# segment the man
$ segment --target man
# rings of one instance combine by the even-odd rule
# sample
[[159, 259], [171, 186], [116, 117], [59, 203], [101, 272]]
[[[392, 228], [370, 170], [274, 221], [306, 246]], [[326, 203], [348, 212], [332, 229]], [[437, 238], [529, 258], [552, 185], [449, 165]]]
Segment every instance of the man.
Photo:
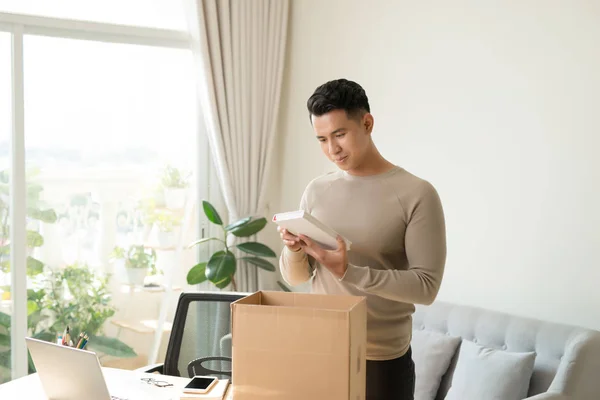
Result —
[[301, 235], [296, 237], [280, 227], [279, 231], [285, 246], [280, 258], [280, 269], [285, 280], [292, 286], [312, 279], [312, 291], [317, 293], [365, 296], [367, 300], [367, 400], [386, 399], [410, 400], [414, 398], [415, 373], [410, 344], [414, 304], [431, 304], [437, 296], [443, 276], [446, 257], [446, 240], [444, 215], [438, 193], [430, 183], [387, 161], [379, 152], [372, 139], [374, 121], [365, 91], [355, 82], [342, 79], [328, 82], [317, 88], [307, 103], [311, 122], [323, 152], [340, 170], [311, 180], [303, 193], [300, 206], [353, 243], [349, 252], [339, 237], [336, 250], [323, 249], [309, 238]]

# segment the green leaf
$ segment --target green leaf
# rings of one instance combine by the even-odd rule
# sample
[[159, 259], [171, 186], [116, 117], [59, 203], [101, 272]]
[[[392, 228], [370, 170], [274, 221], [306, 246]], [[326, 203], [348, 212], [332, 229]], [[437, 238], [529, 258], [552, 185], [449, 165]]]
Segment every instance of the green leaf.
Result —
[[282, 290], [286, 292], [291, 292], [291, 288], [290, 290], [285, 284], [280, 281], [277, 281], [277, 283]]
[[27, 305], [27, 315], [29, 316], [33, 313], [38, 310], [38, 306], [36, 302], [31, 300], [28, 300]]
[[32, 218], [47, 223], [55, 223], [57, 219], [57, 214], [53, 209], [41, 210], [37, 208], [31, 207], [27, 207], [27, 215]]
[[35, 231], [27, 230], [26, 234], [26, 238], [27, 246], [32, 248], [35, 247], [40, 247], [44, 244], [44, 240], [42, 236], [42, 235]]
[[254, 235], [260, 231], [266, 226], [267, 222], [265, 218], [259, 218], [241, 226], [231, 231], [232, 234], [238, 237], [246, 237]]
[[225, 229], [226, 231], [230, 231], [234, 229], [238, 228], [248, 223], [252, 218], [253, 217], [246, 217], [244, 218], [239, 220], [226, 226]]
[[255, 257], [243, 257], [239, 260], [243, 260], [248, 262], [258, 267], [267, 271], [274, 272], [276, 269], [274, 265], [270, 262], [261, 258]]
[[8, 351], [0, 352], [0, 366], [3, 366], [10, 369], [11, 367], [11, 352], [10, 350], [6, 350]]
[[31, 277], [35, 276], [43, 272], [43, 270], [44, 264], [40, 261], [32, 257], [28, 256], [27, 259], [27, 275]]
[[206, 269], [207, 263], [203, 262], [198, 264], [191, 268], [187, 275], [187, 280], [188, 284], [192, 285], [199, 284], [207, 280], [206, 273]]
[[11, 270], [10, 260], [8, 259], [6, 260], [0, 261], [0, 272], [7, 273], [9, 273]]
[[221, 280], [215, 283], [214, 283], [217, 288], [222, 289], [226, 288], [231, 282], [233, 276], [227, 276]]
[[45, 330], [37, 333], [33, 337], [37, 339], [49, 342], [54, 342], [56, 339], [56, 335], [53, 333], [49, 331]]
[[98, 336], [90, 335], [89, 341], [87, 347], [92, 350], [103, 353], [107, 355], [118, 357], [133, 357], [137, 356], [134, 350], [126, 344], [115, 338], [111, 338], [103, 336]]
[[203, 206], [204, 212], [208, 219], [213, 223], [218, 225], [222, 225], [223, 223], [221, 218], [217, 211], [213, 206], [212, 204], [207, 201], [203, 200]]
[[35, 183], [29, 183], [27, 186], [26, 193], [27, 191], [27, 195], [39, 195], [43, 190], [43, 186], [39, 184]]
[[43, 289], [38, 289], [36, 290], [32, 289], [28, 289], [27, 292], [27, 296], [28, 300], [32, 300], [38, 302], [42, 300], [46, 294], [46, 291]]
[[253, 255], [261, 257], [276, 257], [275, 252], [265, 245], [261, 243], [255, 242], [245, 242], [247, 243], [242, 243], [235, 246], [240, 250]]
[[10, 328], [11, 324], [11, 316], [5, 313], [1, 312], [0, 313], [0, 326], [2, 326], [6, 328]]
[[57, 215], [54, 209], [43, 210], [40, 220], [43, 222], [48, 223], [55, 223], [57, 220]]
[[32, 328], [33, 329], [42, 321], [46, 320], [49, 317], [46, 315], [42, 315], [41, 310], [37, 310], [29, 315], [28, 318], [28, 326]]
[[33, 373], [37, 372], [35, 368], [35, 365], [32, 359], [31, 354], [32, 353], [28, 352], [28, 367], [29, 373]]
[[188, 248], [190, 248], [197, 245], [213, 240], [222, 242], [223, 241], [219, 239], [214, 237], [209, 237], [211, 238], [206, 238], [200, 239], [191, 243], [192, 244], [188, 245]]
[[10, 347], [11, 343], [10, 338], [10, 336], [6, 334], [0, 334], [0, 347]]
[[218, 251], [212, 255], [207, 264], [206, 269], [206, 277], [215, 284], [223, 280], [224, 278], [234, 276], [236, 269], [236, 259], [234, 254], [229, 251]]

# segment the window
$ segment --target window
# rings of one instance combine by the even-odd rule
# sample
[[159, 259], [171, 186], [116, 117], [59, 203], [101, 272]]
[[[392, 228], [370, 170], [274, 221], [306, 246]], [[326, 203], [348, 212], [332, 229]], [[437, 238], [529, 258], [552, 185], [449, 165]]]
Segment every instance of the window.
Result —
[[135, 170], [149, 176], [152, 169], [174, 162], [189, 170], [194, 164], [196, 149], [196, 109], [191, 54], [186, 50], [31, 36], [26, 36], [24, 42], [26, 129], [27, 162], [29, 166], [63, 169], [71, 174], [85, 170], [107, 171], [117, 167], [131, 172]]
[[[10, 252], [8, 209], [11, 203], [5, 174], [0, 174], [0, 234], [0, 383], [11, 379], [11, 370], [10, 319], [27, 319], [27, 334], [48, 341], [59, 341], [68, 325], [75, 345], [80, 331], [89, 334], [89, 348], [97, 352], [103, 365], [124, 368], [136, 368], [155, 361], [159, 344], [155, 338], [167, 277], [173, 272], [175, 286], [183, 289], [187, 267], [195, 264], [196, 251], [185, 246], [197, 237], [198, 224], [194, 204], [198, 160], [207, 158], [208, 152], [198, 134], [198, 104], [196, 99], [192, 53], [185, 46], [164, 44], [172, 40], [152, 42], [161, 33], [156, 33], [143, 45], [131, 38], [144, 36], [145, 30], [130, 28], [127, 37], [108, 42], [118, 30], [106, 25], [107, 32], [61, 37], [64, 25], [47, 36], [28, 34], [28, 25], [36, 20], [0, 14], [0, 171], [8, 172], [11, 156], [25, 162], [26, 202], [17, 200], [17, 206], [26, 204], [26, 244], [27, 316], [12, 311]], [[24, 126], [25, 154], [11, 154], [11, 35], [23, 38]], [[11, 5], [53, 7], [57, 2], [19, 2]], [[16, 361], [17, 370], [33, 372], [25, 359]], [[170, 324], [164, 321], [162, 341], [169, 340]], [[52, 20], [44, 23], [44, 35], [51, 30]], [[118, 18], [127, 18], [126, 13], [117, 14]], [[146, 23], [140, 19], [129, 23]], [[73, 39], [83, 36], [88, 40]]]
[[[7, 235], [8, 221], [7, 206], [10, 200], [9, 187], [5, 179], [0, 181], [0, 291], [0, 384], [10, 379], [11, 375], [10, 341], [11, 307], [10, 295], [11, 291], [11, 278], [9, 273], [10, 253], [10, 245], [6, 239]], [[12, 122], [11, 113], [11, 38], [8, 33], [0, 32], [0, 151], [5, 152], [10, 151], [10, 142]], [[1, 157], [0, 162], [0, 171], [8, 171], [9, 162], [7, 158]], [[6, 177], [5, 173], [0, 177]]]
[[0, 12], [9, 12], [51, 17], [138, 26], [182, 30], [186, 30], [185, 16], [183, 10], [183, 0], [58, 0], [54, 1], [42, 0], [3, 0], [0, 5]]

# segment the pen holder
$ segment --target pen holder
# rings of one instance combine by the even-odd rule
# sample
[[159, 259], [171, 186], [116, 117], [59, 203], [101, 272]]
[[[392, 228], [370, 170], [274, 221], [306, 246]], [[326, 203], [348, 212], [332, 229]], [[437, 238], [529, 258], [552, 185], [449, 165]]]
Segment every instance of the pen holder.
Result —
[[70, 334], [69, 326], [67, 328], [64, 334], [58, 334], [56, 340], [57, 344], [78, 349], [85, 349], [89, 340], [89, 335], [85, 332], [81, 332], [77, 338], [76, 342], [74, 342]]

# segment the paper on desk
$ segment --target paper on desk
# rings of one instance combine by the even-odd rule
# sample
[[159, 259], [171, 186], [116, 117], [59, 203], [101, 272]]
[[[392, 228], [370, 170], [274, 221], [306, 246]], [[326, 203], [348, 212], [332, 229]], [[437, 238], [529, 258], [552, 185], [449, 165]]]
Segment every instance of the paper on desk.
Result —
[[210, 392], [206, 394], [181, 393], [180, 400], [223, 400], [226, 392], [229, 385], [229, 379], [220, 379]]

